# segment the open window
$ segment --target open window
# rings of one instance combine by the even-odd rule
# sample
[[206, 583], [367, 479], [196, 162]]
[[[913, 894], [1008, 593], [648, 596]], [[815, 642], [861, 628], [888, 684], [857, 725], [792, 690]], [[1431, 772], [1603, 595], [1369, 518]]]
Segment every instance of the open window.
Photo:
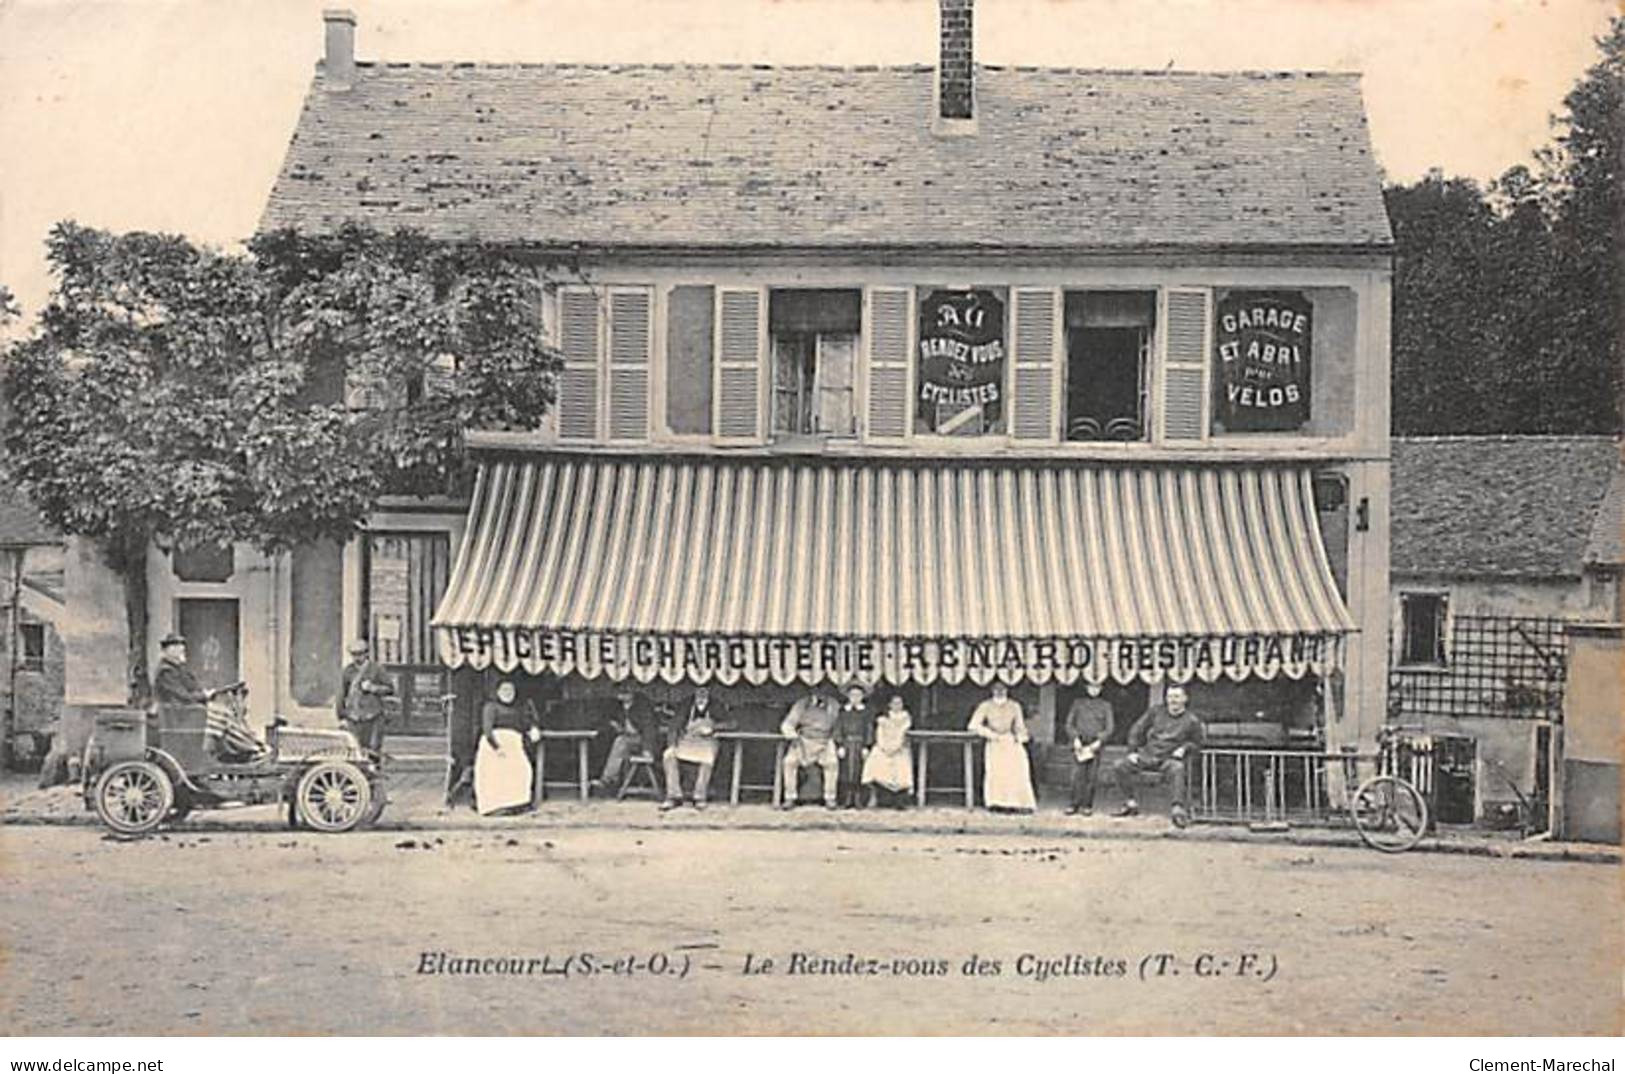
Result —
[[855, 375], [862, 306], [861, 291], [854, 289], [781, 289], [770, 292], [769, 321], [772, 355], [772, 430], [775, 437], [852, 437], [856, 436]]
[[1448, 599], [1446, 594], [1435, 592], [1408, 592], [1400, 594], [1400, 643], [1399, 664], [1404, 665], [1444, 665], [1447, 661], [1447, 635]]
[[1066, 348], [1066, 393], [1065, 438], [1070, 441], [1140, 441], [1148, 439], [1150, 356], [1155, 327], [1156, 293], [1148, 291], [1090, 291], [1065, 294]]

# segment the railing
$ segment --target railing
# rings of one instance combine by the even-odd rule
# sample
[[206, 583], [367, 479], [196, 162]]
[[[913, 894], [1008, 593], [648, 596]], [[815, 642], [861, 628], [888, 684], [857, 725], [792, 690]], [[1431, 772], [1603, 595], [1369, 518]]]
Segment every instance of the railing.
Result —
[[1192, 775], [1192, 812], [1198, 818], [1215, 821], [1253, 823], [1326, 823], [1335, 815], [1346, 811], [1348, 792], [1362, 781], [1391, 766], [1378, 754], [1280, 750], [1208, 748], [1201, 752], [1198, 768]]

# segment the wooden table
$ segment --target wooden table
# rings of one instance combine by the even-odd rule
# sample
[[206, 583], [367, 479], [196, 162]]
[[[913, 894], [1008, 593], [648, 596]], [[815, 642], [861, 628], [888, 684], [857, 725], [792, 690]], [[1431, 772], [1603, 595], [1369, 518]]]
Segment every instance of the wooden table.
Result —
[[[742, 790], [769, 791], [771, 795], [771, 804], [777, 806], [781, 800], [783, 763], [787, 741], [780, 733], [763, 731], [718, 731], [715, 738], [732, 744], [732, 760], [729, 802], [738, 806]], [[776, 745], [773, 766], [773, 776], [771, 784], [742, 784], [742, 760], [747, 744], [755, 742], [772, 742]]]
[[[963, 791], [965, 808], [972, 810], [975, 806], [974, 766], [974, 749], [981, 736], [968, 731], [948, 730], [911, 730], [907, 733], [916, 745], [915, 774], [918, 805], [924, 806], [930, 793], [928, 768], [931, 746], [939, 744], [958, 743], [962, 749], [963, 767]], [[940, 788], [938, 793], [957, 791], [961, 788]]]
[[[543, 729], [537, 744], [536, 775], [533, 788], [533, 805], [539, 805], [546, 796], [546, 787], [551, 782], [556, 786], [569, 786], [573, 782], [578, 787], [580, 800], [584, 802], [588, 800], [590, 791], [588, 752], [589, 745], [599, 732], [590, 729], [574, 730], [547, 730]], [[576, 742], [578, 765], [577, 781], [551, 781], [546, 779], [545, 767], [548, 744], [552, 742]]]

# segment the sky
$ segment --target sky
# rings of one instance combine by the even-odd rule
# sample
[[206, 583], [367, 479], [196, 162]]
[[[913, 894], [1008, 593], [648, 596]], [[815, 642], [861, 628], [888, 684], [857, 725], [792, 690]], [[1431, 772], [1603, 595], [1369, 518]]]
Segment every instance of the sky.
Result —
[[[0, 278], [32, 313], [50, 287], [41, 246], [51, 224], [65, 218], [114, 230], [162, 230], [228, 248], [253, 233], [323, 47], [322, 8], [349, 5], [358, 13], [357, 53], [364, 60], [845, 63], [931, 63], [936, 47], [936, 0], [0, 0]], [[1431, 167], [1487, 181], [1528, 156], [1551, 137], [1548, 121], [1577, 77], [1597, 59], [1594, 43], [1620, 0], [981, 0], [976, 9], [976, 56], [983, 63], [1114, 68], [1361, 70], [1376, 154], [1389, 179], [1409, 182]]]

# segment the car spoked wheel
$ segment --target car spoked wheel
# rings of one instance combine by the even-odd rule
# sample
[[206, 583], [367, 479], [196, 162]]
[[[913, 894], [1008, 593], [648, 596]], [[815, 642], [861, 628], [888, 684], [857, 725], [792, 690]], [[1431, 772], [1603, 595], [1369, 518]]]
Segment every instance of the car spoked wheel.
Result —
[[129, 836], [145, 835], [153, 831], [165, 820], [174, 803], [174, 788], [167, 774], [157, 765], [147, 761], [122, 761], [108, 768], [98, 780], [94, 794], [94, 807], [101, 821], [116, 833]]
[[341, 761], [329, 761], [314, 765], [300, 777], [295, 794], [295, 807], [302, 826], [321, 832], [343, 832], [353, 829], [368, 816], [372, 801], [371, 789], [365, 775], [352, 763]]

